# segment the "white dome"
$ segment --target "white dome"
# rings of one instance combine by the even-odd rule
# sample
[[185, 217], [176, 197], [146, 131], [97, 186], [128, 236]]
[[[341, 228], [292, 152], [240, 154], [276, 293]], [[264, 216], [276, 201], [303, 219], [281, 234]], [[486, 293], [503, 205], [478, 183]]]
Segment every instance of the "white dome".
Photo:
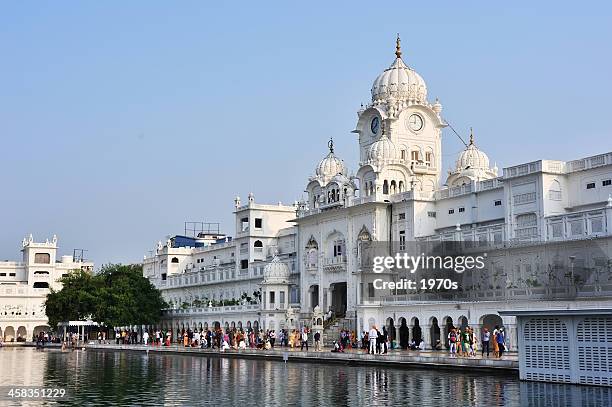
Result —
[[456, 162], [455, 169], [449, 173], [447, 180], [447, 184], [451, 187], [464, 184], [466, 179], [475, 181], [479, 181], [497, 177], [498, 170], [496, 166], [492, 168], [489, 167], [489, 159], [486, 153], [478, 149], [474, 143], [473, 134], [470, 134], [470, 142], [466, 149], [461, 152]]
[[397, 40], [396, 53], [397, 57], [390, 67], [377, 77], [373, 84], [371, 91], [372, 95], [372, 102], [383, 101], [391, 97], [397, 100], [411, 100], [420, 103], [425, 102], [427, 97], [427, 88], [424, 80], [418, 73], [404, 63], [401, 57], [400, 42], [399, 36]]
[[289, 270], [287, 265], [283, 262], [275, 255], [271, 262], [270, 262], [264, 267], [264, 271], [263, 276], [265, 282], [286, 282], [289, 277]]
[[472, 134], [470, 137], [470, 143], [466, 149], [461, 152], [456, 162], [455, 171], [462, 171], [470, 169], [474, 170], [481, 169], [489, 169], [489, 159], [486, 153], [478, 149], [474, 143]]
[[346, 174], [346, 167], [343, 161], [339, 158], [334, 155], [331, 151], [318, 165], [316, 171], [316, 175], [330, 178], [338, 174]]
[[343, 160], [339, 158], [334, 155], [333, 145], [333, 141], [331, 139], [328, 144], [330, 151], [319, 163], [315, 171], [316, 175], [320, 177], [327, 178], [331, 178], [339, 174], [347, 175], [346, 167]]
[[396, 145], [385, 135], [382, 135], [379, 139], [370, 146], [368, 153], [368, 160], [380, 162], [390, 160], [394, 160], [398, 157]]

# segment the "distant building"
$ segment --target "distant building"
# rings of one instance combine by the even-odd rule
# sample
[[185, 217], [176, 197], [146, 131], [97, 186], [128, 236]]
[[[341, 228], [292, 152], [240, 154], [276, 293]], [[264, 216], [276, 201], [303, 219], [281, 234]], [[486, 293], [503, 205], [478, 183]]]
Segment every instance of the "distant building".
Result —
[[51, 241], [47, 240], [43, 243], [34, 242], [32, 235], [23, 239], [22, 248], [23, 257], [21, 262], [4, 261], [0, 262], [0, 336], [6, 341], [26, 340], [30, 341], [33, 335], [44, 329], [48, 329], [48, 319], [45, 313], [44, 304], [50, 288], [57, 290], [61, 289], [61, 285], [58, 281], [62, 276], [73, 270], [93, 271], [93, 263], [81, 260], [75, 261], [74, 256], [66, 255], [57, 258], [57, 237], [53, 236]]

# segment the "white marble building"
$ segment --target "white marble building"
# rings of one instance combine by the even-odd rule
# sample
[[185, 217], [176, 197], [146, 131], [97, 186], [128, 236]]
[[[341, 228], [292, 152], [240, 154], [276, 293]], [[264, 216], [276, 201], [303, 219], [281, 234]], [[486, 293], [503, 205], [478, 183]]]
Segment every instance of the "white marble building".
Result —
[[56, 290], [61, 289], [61, 284], [58, 279], [73, 270], [93, 271], [93, 263], [85, 261], [76, 260], [70, 255], [65, 255], [57, 259], [58, 241], [56, 236], [42, 243], [34, 242], [32, 235], [23, 239], [22, 248], [23, 257], [21, 262], [5, 261], [0, 262], [0, 335], [6, 342], [15, 341], [20, 338], [30, 341], [33, 335], [44, 329], [48, 329], [48, 319], [45, 313], [44, 304], [50, 287]]
[[[448, 174], [442, 172], [442, 132], [446, 126], [440, 101], [429, 102], [425, 80], [404, 62], [398, 38], [394, 62], [373, 81], [371, 103], [359, 110], [355, 131], [361, 154], [353, 175], [329, 141], [329, 150], [306, 183], [308, 199], [293, 206], [278, 208], [282, 215], [264, 239], [252, 228], [253, 212], [259, 208], [265, 220], [270, 206], [251, 203], [236, 210], [237, 235], [234, 241], [201, 249], [160, 248], [156, 257], [165, 257], [166, 264], [174, 254], [178, 260], [177, 272], [168, 273], [168, 281], [160, 285], [165, 297], [182, 303], [187, 298], [232, 298], [260, 287], [263, 265], [273, 257], [267, 248], [273, 244], [281, 248], [281, 259], [289, 264], [289, 314], [308, 324], [317, 305], [324, 311], [332, 309], [346, 327], [361, 330], [385, 324], [398, 339], [408, 334], [430, 344], [445, 336], [446, 326], [468, 324], [475, 327], [505, 325], [510, 334], [507, 340], [513, 349], [516, 345], [515, 319], [510, 316], [500, 317], [498, 310], [511, 309], [610, 307], [612, 255], [612, 152], [570, 161], [541, 160], [498, 169], [480, 148], [473, 133]], [[459, 241], [467, 247], [492, 247], [490, 281], [463, 281], [465, 291], [445, 299], [394, 292], [373, 294], [371, 273], [365, 265], [360, 248], [364, 242], [393, 242], [395, 250], [406, 250], [406, 243], [417, 241]], [[216, 307], [175, 310], [167, 314], [173, 326], [209, 325], [213, 321], [230, 326], [274, 318], [276, 326], [283, 321], [274, 313], [267, 313], [258, 305], [241, 305], [230, 309]], [[558, 274], [570, 269], [576, 280], [569, 284], [557, 283]], [[146, 259], [144, 272], [156, 281], [148, 263], [159, 264], [157, 260]], [[238, 226], [243, 215], [249, 224], [246, 232]], [[205, 258], [205, 266], [198, 267], [197, 258]], [[217, 275], [217, 279], [203, 278], [207, 273]], [[262, 242], [261, 251], [254, 244], [258, 238]]]

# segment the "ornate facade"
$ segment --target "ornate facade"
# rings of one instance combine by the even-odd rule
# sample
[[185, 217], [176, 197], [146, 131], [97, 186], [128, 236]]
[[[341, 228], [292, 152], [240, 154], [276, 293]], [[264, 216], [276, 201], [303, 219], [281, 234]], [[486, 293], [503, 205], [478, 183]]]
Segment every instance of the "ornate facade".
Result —
[[23, 260], [19, 262], [4, 261], [0, 263], [0, 337], [6, 341], [29, 340], [41, 330], [49, 330], [48, 321], [45, 312], [44, 303], [50, 288], [57, 290], [61, 289], [61, 284], [57, 280], [72, 270], [83, 270], [93, 272], [93, 263], [75, 259], [71, 256], [63, 256], [57, 260], [58, 241], [56, 236], [42, 243], [34, 242], [32, 235], [28, 237], [23, 239], [22, 246]]
[[[223, 265], [209, 265], [219, 275], [226, 266], [232, 277], [224, 281], [190, 280], [196, 256], [224, 251], [237, 253], [246, 241], [245, 254], [252, 253], [257, 236], [237, 231], [237, 239], [227, 246], [187, 250], [187, 267], [180, 258], [173, 288], [159, 284], [167, 298], [173, 298], [194, 283], [199, 296], [211, 301], [220, 290], [227, 297], [227, 290], [236, 289], [238, 293], [261, 289], [265, 296], [251, 304], [217, 307], [186, 307], [168, 311], [168, 322], [176, 327], [218, 324], [229, 326], [257, 323], [265, 328], [311, 323], [315, 309], [325, 312], [332, 310], [345, 326], [362, 331], [374, 324], [388, 327], [392, 335], [423, 339], [428, 346], [444, 336], [448, 326], [471, 325], [475, 327], [505, 325], [509, 332], [509, 347], [516, 347], [515, 318], [498, 313], [508, 308], [583, 308], [609, 306], [612, 292], [611, 268], [612, 238], [612, 152], [570, 161], [540, 160], [504, 168], [501, 173], [478, 146], [473, 134], [451, 170], [442, 177], [442, 132], [446, 126], [440, 101], [429, 102], [426, 83], [418, 73], [404, 62], [398, 37], [394, 62], [373, 81], [370, 104], [358, 110], [355, 131], [361, 156], [354, 176], [329, 141], [329, 150], [306, 183], [307, 199], [283, 208], [283, 222], [271, 232], [262, 247], [283, 246], [283, 240], [293, 243], [272, 262], [286, 261], [290, 273], [282, 287], [263, 280], [264, 265], [274, 257], [269, 251], [259, 257], [231, 258]], [[438, 242], [457, 241], [466, 247], [485, 246], [492, 252], [487, 275], [479, 279], [462, 277], [462, 290], [444, 297], [394, 291], [373, 294], [372, 278], [361, 249], [364, 242], [388, 242], [393, 251], [405, 251], [407, 242]], [[270, 309], [269, 296], [273, 293], [275, 301], [284, 290], [290, 294], [285, 307]], [[249, 276], [239, 276], [242, 265], [247, 267]], [[159, 275], [145, 270], [155, 282]], [[160, 253], [171, 257], [172, 247]], [[285, 309], [285, 320], [279, 316]]]

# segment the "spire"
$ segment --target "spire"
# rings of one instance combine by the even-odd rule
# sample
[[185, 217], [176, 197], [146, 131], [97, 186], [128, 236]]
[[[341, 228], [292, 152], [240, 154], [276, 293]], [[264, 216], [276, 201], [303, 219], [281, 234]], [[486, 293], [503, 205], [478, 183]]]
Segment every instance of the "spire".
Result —
[[402, 53], [401, 50], [401, 42], [400, 37], [398, 32], [396, 42], [396, 50], [395, 54], [397, 58], [401, 58]]
[[473, 130], [471, 126], [470, 128], [470, 143], [468, 144], [473, 145], [474, 145], [474, 141]]
[[333, 143], [333, 137], [330, 137], [330, 139], [328, 143], [328, 147], [330, 151], [330, 153], [333, 153], [334, 152]]

